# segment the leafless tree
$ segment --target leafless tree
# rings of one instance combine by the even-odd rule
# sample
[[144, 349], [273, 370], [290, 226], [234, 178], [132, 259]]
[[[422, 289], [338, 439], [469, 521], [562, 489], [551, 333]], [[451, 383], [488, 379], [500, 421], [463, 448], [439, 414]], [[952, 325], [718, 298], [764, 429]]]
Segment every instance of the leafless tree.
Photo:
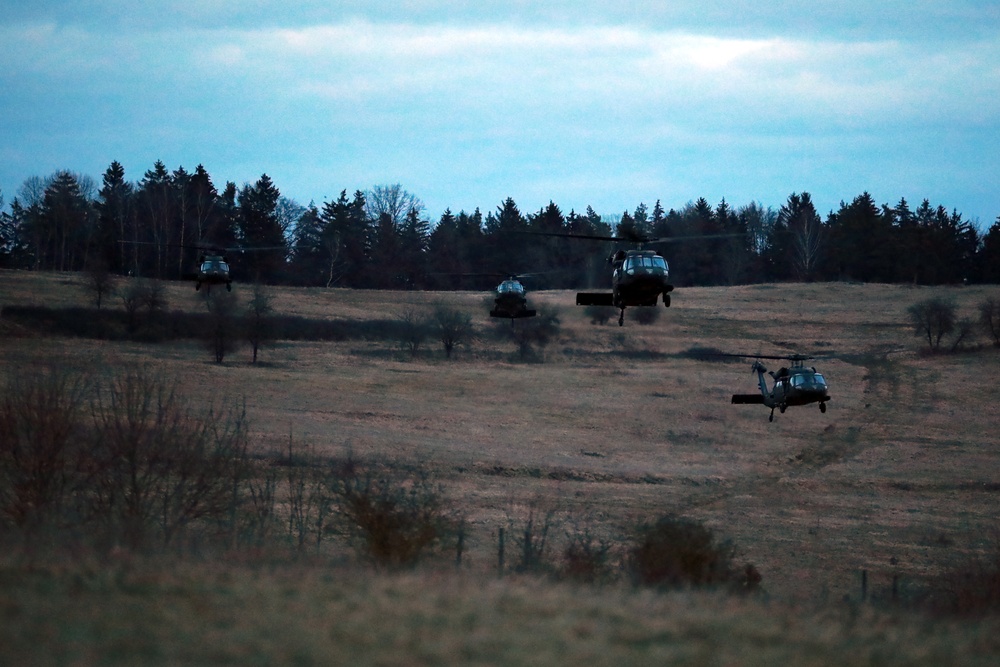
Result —
[[378, 185], [365, 193], [366, 214], [370, 220], [377, 221], [386, 213], [390, 218], [396, 230], [402, 227], [407, 215], [411, 210], [415, 210], [419, 213], [424, 209], [424, 205], [419, 198], [403, 189], [399, 183], [391, 185]]

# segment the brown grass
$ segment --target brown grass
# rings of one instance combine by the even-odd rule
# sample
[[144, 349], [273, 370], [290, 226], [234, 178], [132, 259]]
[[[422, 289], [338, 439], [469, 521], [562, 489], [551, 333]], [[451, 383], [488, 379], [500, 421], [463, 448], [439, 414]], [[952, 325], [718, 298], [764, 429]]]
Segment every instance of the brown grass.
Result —
[[[341, 456], [347, 452], [423, 463], [464, 511], [470, 533], [464, 567], [473, 572], [492, 572], [496, 556], [495, 530], [534, 506], [596, 516], [603, 534], [615, 537], [639, 521], [670, 512], [701, 521], [738, 546], [740, 562], [754, 562], [772, 599], [789, 605], [860, 598], [860, 572], [867, 571], [870, 595], [886, 597], [891, 581], [918, 582], [943, 572], [986, 548], [986, 538], [995, 533], [1000, 463], [994, 407], [999, 354], [991, 347], [971, 354], [927, 356], [918, 353], [921, 341], [911, 334], [905, 308], [930, 296], [945, 295], [969, 316], [997, 287], [919, 288], [841, 283], [679, 289], [672, 306], [651, 326], [592, 326], [569, 292], [530, 293], [534, 306], [556, 308], [563, 325], [559, 339], [544, 350], [544, 363], [517, 363], [513, 344], [483, 340], [445, 362], [439, 344], [429, 341], [433, 354], [410, 360], [387, 342], [281, 343], [263, 351], [258, 366], [250, 365], [248, 350], [231, 355], [221, 367], [196, 342], [154, 346], [20, 336], [0, 319], [0, 373], [13, 362], [35, 357], [75, 365], [111, 366], [154, 360], [173, 376], [193, 399], [244, 398], [256, 448], [262, 453], [284, 449], [289, 440], [320, 455]], [[698, 346], [736, 352], [830, 355], [813, 361], [831, 383], [832, 402], [822, 415], [815, 407], [792, 408], [768, 424], [766, 408], [729, 405], [729, 394], [755, 390], [748, 362], [702, 362], [676, 355]], [[496, 325], [485, 314], [482, 293], [395, 292], [274, 288], [276, 313], [347, 319], [393, 318], [442, 301], [468, 308], [483, 332]], [[659, 627], [654, 620], [637, 630], [588, 613], [562, 619], [563, 599], [546, 612], [544, 596], [533, 605], [546, 623], [569, 623], [564, 637], [582, 637], [580, 647], [621, 645], [661, 646], [677, 629]], [[81, 276], [0, 271], [0, 304], [85, 305]], [[504, 595], [523, 596], [482, 584], [450, 583], [435, 596], [441, 606], [469, 597], [470, 633], [463, 639], [430, 633], [471, 662], [490, 660], [478, 652], [462, 653], [489, 622], [471, 604], [503, 605]], [[732, 611], [759, 645], [780, 646], [779, 629], [754, 628], [754, 612]], [[167, 289], [170, 310], [202, 308], [189, 284], [172, 284]], [[408, 579], [358, 585], [427, 587]], [[707, 604], [714, 614], [743, 602], [721, 601]], [[658, 599], [627, 602], [657, 606], [681, 604]], [[830, 622], [834, 638], [845, 632], [842, 619]], [[674, 657], [704, 664], [703, 653]], [[822, 634], [825, 621], [800, 631]], [[659, 653], [629, 653], [646, 659], [668, 657]], [[911, 626], [898, 633], [903, 646]], [[242, 300], [250, 291], [237, 285]]]

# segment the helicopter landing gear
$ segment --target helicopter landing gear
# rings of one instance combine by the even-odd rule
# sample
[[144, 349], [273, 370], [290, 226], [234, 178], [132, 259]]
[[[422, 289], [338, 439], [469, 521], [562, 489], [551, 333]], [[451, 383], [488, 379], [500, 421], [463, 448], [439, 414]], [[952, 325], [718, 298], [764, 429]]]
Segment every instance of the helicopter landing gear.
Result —
[[623, 326], [624, 324], [624, 315], [625, 309], [626, 308], [622, 307], [620, 313], [619, 322], [618, 320], [619, 326]]
[[200, 291], [201, 284], [200, 282], [196, 282], [195, 289], [196, 291]]
[[826, 406], [824, 402], [822, 402], [819, 404], [819, 408], [822, 414], [826, 412]]
[[769, 417], [769, 422], [773, 422], [774, 416], [774, 408], [772, 408]]
[[230, 292], [232, 291], [231, 287], [231, 283], [227, 283], [226, 286], [227, 291]]
[[670, 295], [667, 293], [663, 293], [663, 302], [665, 307], [670, 307], [671, 301]]
[[787, 406], [786, 404], [781, 404], [779, 407], [780, 413], [783, 414], [785, 413]]

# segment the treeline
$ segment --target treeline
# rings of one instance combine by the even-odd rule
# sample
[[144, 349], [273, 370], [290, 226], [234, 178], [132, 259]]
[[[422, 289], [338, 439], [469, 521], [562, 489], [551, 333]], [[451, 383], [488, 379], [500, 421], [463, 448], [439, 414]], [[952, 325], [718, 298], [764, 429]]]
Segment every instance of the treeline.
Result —
[[713, 206], [702, 197], [678, 209], [665, 210], [658, 200], [650, 210], [644, 203], [618, 214], [602, 215], [591, 209], [565, 212], [553, 202], [533, 213], [523, 213], [510, 197], [488, 213], [445, 210], [437, 220], [429, 220], [419, 199], [397, 184], [341, 194], [336, 200], [302, 205], [283, 196], [267, 174], [241, 188], [228, 181], [220, 191], [201, 164], [192, 174], [181, 167], [171, 172], [159, 161], [137, 182], [127, 181], [122, 165], [112, 162], [98, 187], [91, 178], [64, 171], [25, 182], [0, 218], [0, 267], [40, 270], [99, 270], [158, 279], [180, 279], [193, 273], [202, 249], [225, 248], [235, 279], [285, 284], [393, 289], [485, 289], [505, 274], [530, 274], [533, 289], [601, 287], [609, 282], [606, 258], [616, 245], [611, 242], [531, 235], [538, 232], [675, 240], [656, 245], [669, 262], [675, 283], [682, 286], [740, 284], [757, 282], [846, 280], [930, 284], [1000, 281], [1000, 218], [984, 233], [955, 211], [925, 200], [915, 209], [903, 198], [894, 206], [876, 203], [866, 191], [821, 218], [808, 193], [793, 193], [778, 210], [753, 202], [735, 208], [724, 200]]

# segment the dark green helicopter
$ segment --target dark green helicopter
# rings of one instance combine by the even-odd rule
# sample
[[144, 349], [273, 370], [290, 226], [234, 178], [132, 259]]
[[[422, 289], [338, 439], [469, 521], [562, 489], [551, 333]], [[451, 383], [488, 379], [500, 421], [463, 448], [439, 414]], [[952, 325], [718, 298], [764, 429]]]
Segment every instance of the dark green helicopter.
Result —
[[607, 261], [613, 267], [612, 276], [612, 292], [577, 292], [576, 304], [584, 306], [612, 306], [620, 309], [619, 325], [623, 326], [625, 309], [630, 306], [641, 307], [655, 307], [661, 294], [664, 306], [669, 308], [671, 301], [670, 293], [674, 288], [669, 279], [669, 269], [666, 260], [659, 254], [651, 250], [619, 250], [609, 256]]
[[223, 250], [213, 249], [209, 252], [203, 252], [199, 257], [197, 270], [193, 277], [195, 281], [195, 291], [199, 290], [204, 283], [210, 291], [211, 286], [224, 284], [229, 292], [232, 288], [232, 280], [228, 263]]
[[197, 250], [199, 254], [195, 270], [182, 273], [181, 279], [195, 282], [195, 290], [199, 291], [204, 284], [209, 292], [212, 285], [225, 285], [227, 291], [232, 291], [232, 279], [230, 265], [227, 259], [227, 254], [232, 252], [241, 253], [282, 250], [287, 251], [292, 248], [282, 246], [262, 247], [240, 247], [226, 248], [201, 244], [185, 244], [163, 243], [140, 241], [120, 241], [125, 244], [181, 248], [188, 250]]
[[527, 308], [526, 290], [518, 276], [508, 275], [495, 289], [494, 307], [490, 312], [490, 317], [517, 319], [537, 316], [536, 310]]
[[[748, 394], [733, 394], [731, 404], [762, 404], [772, 409], [768, 421], [773, 421], [775, 407], [783, 414], [789, 406], [799, 406], [818, 403], [821, 412], [826, 413], [826, 402], [831, 400], [825, 378], [815, 367], [804, 368], [803, 361], [812, 359], [812, 357], [797, 354], [788, 356], [750, 355], [719, 355], [753, 358], [752, 372], [757, 372], [760, 393]], [[790, 367], [782, 367], [776, 372], [770, 371], [761, 363], [760, 359], [779, 360], [787, 360], [791, 362]], [[768, 374], [775, 380], [769, 389], [764, 374]]]
[[642, 245], [706, 240], [740, 235], [736, 234], [715, 234], [651, 239], [638, 235], [618, 237], [597, 235], [551, 232], [529, 232], [523, 234], [637, 244], [639, 249], [617, 250], [608, 256], [607, 261], [612, 267], [611, 292], [578, 292], [575, 305], [588, 306], [611, 306], [620, 309], [619, 325], [623, 327], [625, 308], [630, 307], [656, 307], [661, 296], [665, 307], [671, 306], [671, 294], [674, 288], [670, 280], [668, 262], [656, 251], [641, 249]]

